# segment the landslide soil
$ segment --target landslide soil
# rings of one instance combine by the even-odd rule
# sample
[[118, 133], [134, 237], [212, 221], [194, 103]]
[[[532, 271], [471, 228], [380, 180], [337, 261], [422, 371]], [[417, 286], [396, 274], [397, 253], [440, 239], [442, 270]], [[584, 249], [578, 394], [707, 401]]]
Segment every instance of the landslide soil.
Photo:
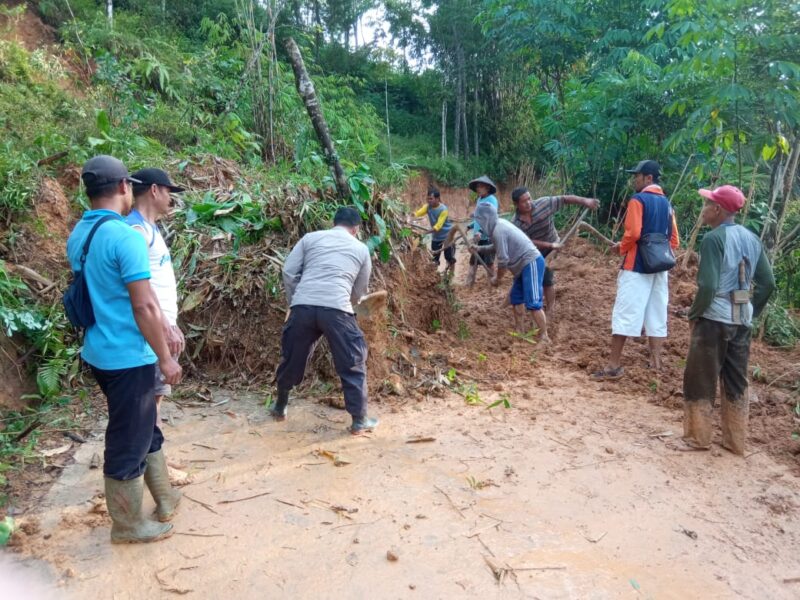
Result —
[[[294, 395], [288, 422], [277, 424], [267, 419], [263, 394], [186, 386], [162, 415], [170, 459], [192, 475], [171, 539], [141, 547], [110, 547], [100, 472], [89, 468], [92, 456], [103, 448], [99, 433], [83, 445], [48, 496], [20, 520], [26, 529], [16, 537], [17, 573], [67, 597], [237, 597], [404, 598], [420, 597], [661, 598], [796, 598], [800, 567], [793, 549], [800, 546], [796, 444], [792, 439], [790, 374], [798, 356], [754, 344], [753, 362], [766, 371], [767, 383], [757, 383], [748, 455], [736, 458], [716, 445], [710, 452], [681, 452], [680, 372], [688, 331], [680, 311], [690, 303], [692, 274], [677, 272], [673, 278], [667, 367], [660, 375], [649, 371], [644, 341], [629, 342], [625, 355], [627, 378], [612, 384], [591, 382], [587, 374], [606, 359], [617, 259], [579, 239], [554, 262], [558, 280], [558, 314], [550, 347], [542, 348], [509, 335], [510, 317], [501, 307], [506, 289], [489, 288], [482, 275], [473, 290], [463, 287], [467, 257], [460, 253], [452, 297], [444, 305], [434, 280], [423, 247], [405, 256], [404, 268], [383, 276], [390, 291], [403, 279], [429, 282], [425, 289], [394, 294], [386, 332], [375, 330], [371, 352], [383, 358], [380, 386], [371, 408], [383, 421], [376, 433], [356, 439], [346, 434], [347, 415], [323, 402], [325, 394], [309, 387]], [[460, 308], [448, 318], [441, 309], [456, 304]]]

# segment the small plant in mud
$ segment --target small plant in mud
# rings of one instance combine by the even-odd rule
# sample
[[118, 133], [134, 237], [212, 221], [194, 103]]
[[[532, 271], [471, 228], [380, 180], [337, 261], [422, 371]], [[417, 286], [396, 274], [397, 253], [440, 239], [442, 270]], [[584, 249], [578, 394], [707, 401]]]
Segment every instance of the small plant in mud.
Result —
[[754, 381], [762, 382], [766, 383], [767, 379], [766, 371], [758, 365], [754, 365], [752, 369], [752, 377]]
[[454, 383], [457, 377], [457, 372], [455, 368], [451, 367], [446, 374], [447, 379], [451, 384]]
[[476, 479], [474, 476], [467, 476], [466, 480], [469, 486], [474, 490], [480, 490], [490, 486], [499, 487], [491, 479], [481, 480]]
[[510, 397], [508, 393], [503, 393], [499, 395], [499, 399], [492, 403], [486, 406], [486, 409], [491, 409], [502, 405], [506, 409], [511, 409]]
[[657, 392], [659, 388], [659, 381], [657, 380], [652, 380], [649, 384], [648, 386], [649, 390], [653, 393]]
[[452, 312], [457, 312], [461, 309], [461, 305], [451, 284], [451, 278], [445, 275], [437, 286], [438, 289], [444, 292], [446, 298]]
[[477, 361], [480, 363], [485, 363], [488, 359], [487, 355], [483, 353], [479, 353], [477, 356]]
[[459, 321], [457, 334], [460, 340], [467, 340], [470, 336], [470, 331], [465, 321]]
[[539, 332], [539, 328], [534, 328], [524, 333], [520, 333], [515, 331], [508, 331], [509, 335], [515, 338], [520, 339], [527, 342], [531, 344], [537, 344], [538, 340], [536, 338]]
[[458, 386], [454, 391], [463, 397], [468, 405], [476, 405], [484, 403], [479, 394], [477, 386], [474, 382], [469, 383], [465, 383]]
[[431, 325], [431, 329], [433, 333], [434, 333], [438, 332], [441, 328], [442, 327], [441, 322], [439, 319], [433, 319]]

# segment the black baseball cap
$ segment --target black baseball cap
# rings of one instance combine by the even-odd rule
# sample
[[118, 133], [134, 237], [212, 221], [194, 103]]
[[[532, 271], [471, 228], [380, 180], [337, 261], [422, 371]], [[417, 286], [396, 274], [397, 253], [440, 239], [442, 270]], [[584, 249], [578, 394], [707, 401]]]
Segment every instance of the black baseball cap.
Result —
[[141, 182], [136, 178], [131, 176], [123, 163], [118, 159], [108, 155], [99, 155], [90, 159], [84, 164], [81, 175], [83, 182], [86, 187], [88, 193], [109, 184], [116, 183], [125, 180], [135, 184]]
[[661, 171], [659, 163], [653, 160], [642, 160], [632, 169], [625, 170], [627, 173], [648, 175], [659, 176], [661, 175]]
[[185, 188], [174, 185], [165, 171], [155, 168], [146, 168], [135, 172], [132, 176], [140, 182], [134, 186], [134, 192], [140, 192], [154, 184], [160, 186], [168, 188], [171, 193], [177, 193], [184, 192]]
[[362, 219], [358, 210], [353, 207], [344, 206], [339, 208], [336, 212], [334, 218], [334, 225], [343, 225], [351, 227], [356, 227], [362, 225]]

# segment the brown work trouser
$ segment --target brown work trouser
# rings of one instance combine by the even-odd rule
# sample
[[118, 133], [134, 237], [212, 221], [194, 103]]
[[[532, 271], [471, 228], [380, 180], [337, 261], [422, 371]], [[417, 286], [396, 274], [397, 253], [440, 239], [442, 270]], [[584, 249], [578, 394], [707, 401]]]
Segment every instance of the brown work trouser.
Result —
[[711, 418], [718, 382], [721, 397], [722, 442], [724, 447], [737, 454], [744, 454], [749, 413], [748, 366], [750, 348], [751, 330], [748, 326], [732, 325], [700, 318], [696, 323], [692, 332], [683, 380], [684, 400], [684, 438], [695, 446], [703, 448], [710, 447], [712, 436]]

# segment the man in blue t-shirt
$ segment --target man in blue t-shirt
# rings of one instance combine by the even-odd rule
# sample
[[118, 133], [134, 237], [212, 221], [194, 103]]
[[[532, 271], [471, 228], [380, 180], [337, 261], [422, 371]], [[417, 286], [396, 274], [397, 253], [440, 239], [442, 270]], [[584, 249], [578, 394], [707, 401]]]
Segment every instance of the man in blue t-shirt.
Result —
[[[86, 329], [81, 356], [90, 367], [107, 400], [108, 418], [105, 440], [104, 467], [106, 503], [112, 520], [111, 543], [152, 542], [172, 534], [172, 525], [151, 520], [141, 515], [143, 484], [147, 484], [156, 502], [159, 521], [168, 521], [173, 515], [181, 495], [170, 488], [162, 447], [163, 436], [157, 424], [154, 391], [155, 367], [157, 361], [166, 382], [172, 384], [179, 383], [182, 373], [181, 368], [171, 355], [163, 332], [161, 311], [149, 284], [150, 272], [147, 247], [143, 237], [126, 224], [122, 215], [130, 211], [132, 204], [132, 183], [137, 183], [120, 160], [103, 154], [87, 161], [81, 174], [92, 207], [76, 225], [67, 241], [67, 254], [73, 271], [83, 269], [96, 322]], [[96, 226], [82, 268], [81, 258], [87, 238]]]

